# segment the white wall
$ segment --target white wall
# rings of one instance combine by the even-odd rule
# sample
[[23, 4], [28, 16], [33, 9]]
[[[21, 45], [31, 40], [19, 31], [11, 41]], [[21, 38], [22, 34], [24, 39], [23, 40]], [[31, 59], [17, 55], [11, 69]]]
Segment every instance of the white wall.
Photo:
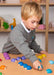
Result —
[[[10, 15], [12, 18], [13, 15], [16, 19], [18, 24], [21, 20], [21, 14], [20, 16], [21, 11], [21, 7], [1, 7], [0, 5], [0, 16], [5, 16]], [[8, 36], [9, 33], [5, 32], [7, 33], [1, 33], [0, 31], [0, 52], [2, 52], [3, 45], [6, 43]], [[12, 15], [12, 16], [11, 16], [11, 15]]]
[[[49, 33], [48, 38], [48, 53], [54, 53], [54, 31], [53, 33]], [[50, 6], [49, 9], [49, 22], [52, 22], [54, 27], [54, 6]]]
[[[21, 21], [21, 15], [20, 14], [21, 13], [21, 7], [20, 6], [17, 6], [17, 7], [0, 7], [0, 16], [2, 16], [2, 15], [13, 15], [16, 19], [18, 24]], [[36, 34], [36, 40], [38, 44], [40, 45], [42, 49], [45, 50], [45, 34], [44, 33], [38, 33]], [[9, 33], [2, 33], [0, 32], [0, 52], [2, 52], [2, 48], [5, 42], [6, 43], [8, 36]], [[50, 48], [51, 46], [49, 46], [49, 51], [51, 48]], [[53, 41], [53, 39], [49, 38], [51, 40]], [[54, 10], [51, 11], [49, 11], [53, 13], [52, 11]], [[54, 49], [53, 45], [52, 48]], [[45, 12], [45, 10], [43, 12]], [[51, 17], [51, 16], [50, 16]], [[51, 19], [51, 18], [50, 18]], [[50, 42], [49, 43], [50, 43]], [[54, 44], [54, 43], [53, 43]]]

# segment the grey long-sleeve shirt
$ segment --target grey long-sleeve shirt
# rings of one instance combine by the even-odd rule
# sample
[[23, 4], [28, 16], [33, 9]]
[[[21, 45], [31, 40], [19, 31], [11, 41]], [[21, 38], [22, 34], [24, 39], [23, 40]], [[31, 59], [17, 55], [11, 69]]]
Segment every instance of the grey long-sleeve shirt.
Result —
[[[37, 43], [35, 41], [35, 30], [34, 30], [29, 33], [28, 34], [20, 23], [19, 25], [18, 25], [10, 32], [7, 42], [4, 46], [2, 52], [6, 52], [18, 54], [21, 53], [27, 58], [31, 60], [32, 63], [37, 60], [37, 56], [36, 58], [35, 53], [40, 53], [41, 49], [42, 50], [38, 44], [37, 46]], [[32, 50], [33, 48], [34, 52]]]

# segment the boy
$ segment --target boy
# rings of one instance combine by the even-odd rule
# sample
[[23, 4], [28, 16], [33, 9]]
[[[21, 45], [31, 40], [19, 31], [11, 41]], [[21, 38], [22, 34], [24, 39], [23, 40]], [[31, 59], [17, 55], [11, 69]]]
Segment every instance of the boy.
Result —
[[28, 2], [26, 3], [22, 6], [21, 15], [22, 20], [21, 23], [14, 28], [9, 35], [9, 37], [7, 43], [4, 45], [2, 53], [3, 52], [5, 52], [17, 54], [22, 53], [26, 58], [30, 59], [33, 64], [33, 68], [38, 69], [38, 66], [40, 66], [40, 69], [38, 70], [42, 70], [41, 65], [41, 64], [35, 55], [35, 53], [42, 53], [46, 54], [46, 52], [41, 49], [39, 45], [37, 45], [37, 43], [35, 41], [35, 30], [42, 16], [42, 12], [40, 7], [37, 3], [33, 2]]

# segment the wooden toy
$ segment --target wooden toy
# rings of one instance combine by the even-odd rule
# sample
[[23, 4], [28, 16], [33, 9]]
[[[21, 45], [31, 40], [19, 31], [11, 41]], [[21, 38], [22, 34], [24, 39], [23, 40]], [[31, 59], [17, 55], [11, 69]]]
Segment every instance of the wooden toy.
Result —
[[46, 57], [46, 55], [44, 54], [40, 55], [43, 57]]
[[51, 69], [47, 69], [46, 71], [48, 74], [52, 73], [52, 70]]
[[6, 69], [6, 66], [5, 65], [1, 65], [0, 68], [2, 70]]
[[9, 28], [9, 24], [7, 22], [3, 22], [3, 25], [4, 29], [8, 29]]
[[21, 59], [24, 60], [26, 59], [25, 56], [22, 56]]
[[6, 53], [3, 53], [3, 57], [4, 56], [6, 60], [9, 60], [10, 58], [8, 54], [9, 53], [4, 52]]
[[21, 57], [17, 57], [16, 59], [17, 61], [21, 61]]
[[27, 64], [23, 64], [23, 66], [25, 69], [28, 65]]
[[40, 55], [38, 56], [36, 57], [40, 59], [44, 58]]
[[2, 75], [2, 72], [0, 72], [0, 75]]
[[11, 30], [13, 30], [13, 25], [11, 25]]
[[27, 66], [27, 70], [31, 70], [33, 68], [31, 66]]
[[43, 60], [39, 59], [40, 62], [43, 62], [41, 61]]
[[17, 63], [21, 66], [22, 66], [28, 70], [31, 70], [32, 68], [32, 67], [22, 62]]
[[13, 23], [10, 24], [11, 27], [12, 24], [14, 28], [16, 25], [16, 21], [14, 17], [13, 19]]
[[12, 57], [11, 62], [15, 62], [16, 60], [17, 59], [13, 58]]
[[21, 66], [23, 66], [24, 63], [22, 62], [17, 63]]
[[54, 64], [54, 61], [52, 60], [49, 61], [50, 64]]
[[1, 59], [0, 59], [1, 62], [3, 60]]
[[4, 28], [3, 25], [4, 20], [1, 16], [0, 18], [0, 28]]

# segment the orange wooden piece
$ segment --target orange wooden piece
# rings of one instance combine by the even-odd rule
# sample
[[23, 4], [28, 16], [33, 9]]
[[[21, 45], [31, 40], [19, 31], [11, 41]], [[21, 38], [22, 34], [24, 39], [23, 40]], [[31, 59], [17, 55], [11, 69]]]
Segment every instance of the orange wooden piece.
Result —
[[1, 65], [0, 68], [2, 70], [3, 70], [7, 67], [5, 65]]

